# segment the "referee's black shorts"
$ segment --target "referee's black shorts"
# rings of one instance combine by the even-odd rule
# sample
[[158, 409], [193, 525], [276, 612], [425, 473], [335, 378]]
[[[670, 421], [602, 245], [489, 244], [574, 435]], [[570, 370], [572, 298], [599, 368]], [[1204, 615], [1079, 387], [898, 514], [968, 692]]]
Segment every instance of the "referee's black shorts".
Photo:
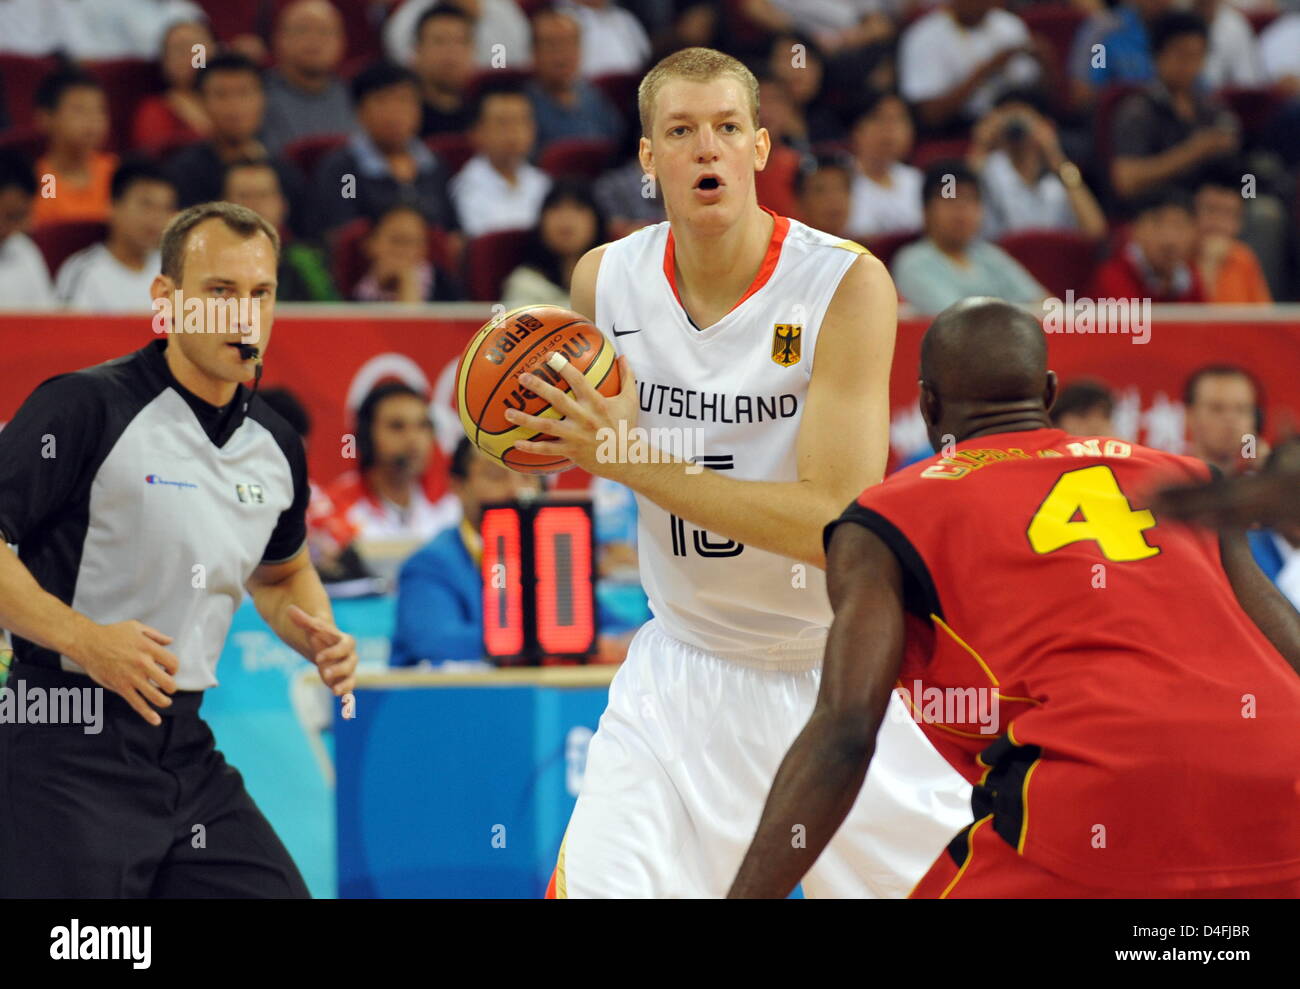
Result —
[[[203, 692], [176, 692], [159, 728], [147, 724], [117, 693], [102, 690], [102, 732], [87, 735], [80, 724], [0, 724], [0, 897], [120, 898], [157, 897], [302, 898], [310, 895], [291, 857], [245, 789], [241, 775], [217, 752], [211, 730], [198, 714]], [[6, 686], [12, 688], [99, 687], [86, 676], [15, 663]]]

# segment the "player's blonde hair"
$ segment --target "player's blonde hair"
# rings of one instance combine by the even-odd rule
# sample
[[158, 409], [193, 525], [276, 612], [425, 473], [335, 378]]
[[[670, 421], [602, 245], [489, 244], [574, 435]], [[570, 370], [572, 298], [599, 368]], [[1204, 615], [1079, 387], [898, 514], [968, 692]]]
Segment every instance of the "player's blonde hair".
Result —
[[754, 74], [739, 60], [723, 52], [703, 47], [691, 47], [683, 49], [663, 58], [645, 75], [638, 88], [638, 109], [643, 136], [649, 137], [657, 98], [664, 84], [673, 79], [683, 79], [694, 82], [708, 82], [723, 76], [731, 76], [741, 83], [742, 91], [746, 96], [755, 130], [759, 125], [759, 83]]

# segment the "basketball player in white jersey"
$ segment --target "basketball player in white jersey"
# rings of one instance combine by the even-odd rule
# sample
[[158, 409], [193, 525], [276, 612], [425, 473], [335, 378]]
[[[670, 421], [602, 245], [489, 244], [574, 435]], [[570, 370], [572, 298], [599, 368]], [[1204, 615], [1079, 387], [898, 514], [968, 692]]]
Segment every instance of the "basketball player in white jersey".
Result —
[[[778, 766], [813, 709], [831, 611], [825, 590], [822, 530], [866, 485], [881, 480], [888, 452], [888, 387], [896, 321], [896, 291], [884, 266], [866, 250], [757, 206], [754, 175], [766, 165], [771, 140], [758, 121], [758, 82], [742, 64], [721, 52], [695, 47], [667, 57], [640, 83], [641, 165], [661, 186], [668, 220], [592, 250], [577, 264], [572, 281], [573, 308], [599, 325], [622, 354], [623, 390], [604, 399], [570, 366], [561, 370], [573, 392], [564, 394], [532, 375], [520, 379], [564, 414], [564, 421], [506, 414], [557, 439], [516, 445], [523, 451], [566, 455], [588, 471], [628, 485], [638, 496], [640, 573], [655, 617], [637, 632], [590, 745], [584, 779], [547, 896], [563, 897], [680, 897], [725, 895], [754, 832]], [[896, 714], [880, 732], [877, 755], [852, 814], [803, 882], [808, 896], [905, 896], [969, 817], [969, 786], [932, 750], [895, 695]], [[601, 439], [633, 428], [701, 430], [703, 470], [677, 462], [643, 463], [601, 454]]]

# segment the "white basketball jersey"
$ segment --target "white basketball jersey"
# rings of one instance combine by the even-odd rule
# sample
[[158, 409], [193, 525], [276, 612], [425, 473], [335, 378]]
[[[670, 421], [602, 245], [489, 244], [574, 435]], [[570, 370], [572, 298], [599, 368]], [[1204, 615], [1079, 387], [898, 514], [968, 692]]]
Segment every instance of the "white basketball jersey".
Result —
[[[605, 247], [596, 285], [596, 323], [628, 360], [638, 383], [641, 428], [649, 430], [653, 444], [741, 481], [797, 482], [796, 449], [821, 321], [843, 274], [865, 249], [788, 218], [777, 217], [772, 240], [757, 278], [740, 302], [714, 326], [697, 330], [681, 305], [674, 283], [673, 243], [668, 221], [643, 228]], [[822, 570], [707, 532], [638, 495], [640, 575], [654, 613], [668, 634], [709, 652], [776, 663], [819, 657], [832, 616]]]

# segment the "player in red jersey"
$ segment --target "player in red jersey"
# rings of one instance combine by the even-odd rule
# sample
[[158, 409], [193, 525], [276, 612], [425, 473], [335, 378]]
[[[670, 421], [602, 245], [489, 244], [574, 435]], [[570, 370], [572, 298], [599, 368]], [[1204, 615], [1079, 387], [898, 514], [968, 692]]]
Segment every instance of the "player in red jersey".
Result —
[[[1240, 531], [1220, 535], [1156, 517], [1133, 503], [1161, 482], [1204, 480], [1209, 472], [1201, 462], [1104, 437], [1073, 437], [1049, 425], [1057, 378], [1046, 369], [1046, 338], [1034, 317], [996, 299], [970, 299], [947, 310], [931, 326], [922, 345], [921, 406], [933, 445], [945, 451], [867, 489], [827, 530], [829, 591], [835, 612], [816, 709], [782, 764], [751, 847], [732, 887], [731, 896], [784, 896], [813, 862], [851, 805], [867, 769], [891, 690], [902, 686], [930, 741], [974, 785], [972, 819], [913, 891], [913, 897], [1185, 897], [1300, 896], [1300, 616], [1258, 570]], [[807, 848], [793, 847], [789, 835], [801, 824]]]

